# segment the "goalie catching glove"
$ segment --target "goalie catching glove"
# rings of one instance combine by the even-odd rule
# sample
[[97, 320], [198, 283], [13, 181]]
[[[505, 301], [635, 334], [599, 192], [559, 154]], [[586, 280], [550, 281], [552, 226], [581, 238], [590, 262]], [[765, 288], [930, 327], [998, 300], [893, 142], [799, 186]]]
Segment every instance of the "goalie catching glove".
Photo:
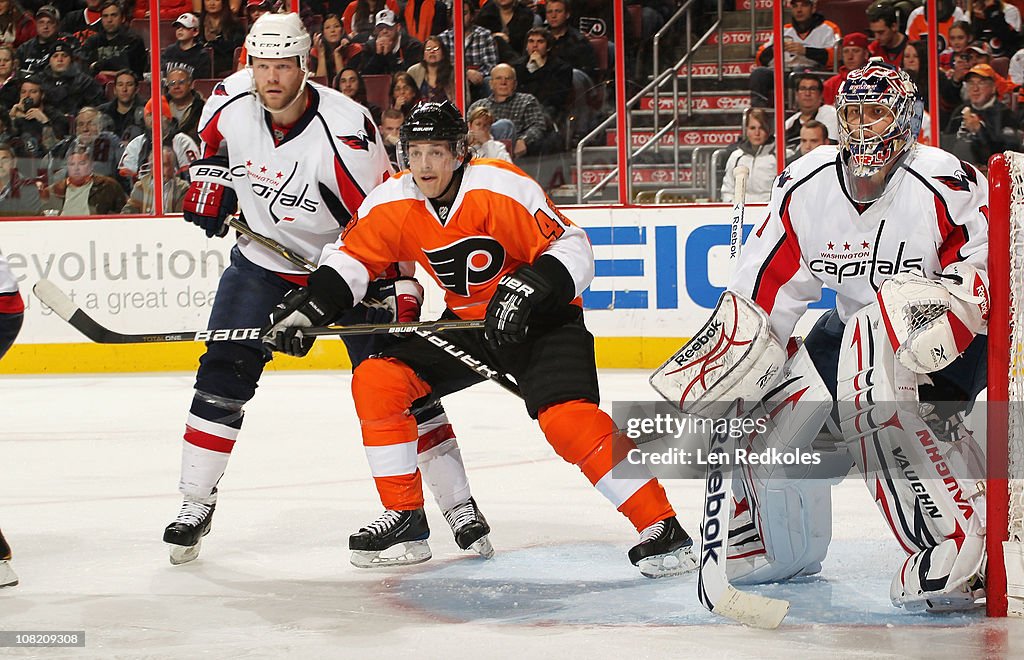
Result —
[[949, 265], [943, 270], [939, 280], [929, 280], [920, 275], [909, 273], [901, 273], [883, 283], [877, 294], [890, 343], [899, 362], [911, 371], [922, 374], [935, 372], [947, 366], [961, 354], [978, 334], [986, 331], [989, 307], [987, 288], [983, 279], [975, 267], [962, 262]]
[[222, 155], [194, 161], [189, 168], [190, 184], [183, 202], [183, 214], [186, 221], [200, 226], [209, 238], [226, 235], [228, 231], [227, 217], [237, 210], [237, 197], [232, 187], [232, 180], [227, 158]]
[[309, 276], [307, 286], [289, 291], [271, 313], [269, 324], [262, 330], [263, 342], [270, 350], [296, 357], [303, 357], [311, 350], [316, 337], [305, 337], [301, 328], [328, 325], [353, 307], [353, 296], [347, 283], [333, 268], [321, 266]]

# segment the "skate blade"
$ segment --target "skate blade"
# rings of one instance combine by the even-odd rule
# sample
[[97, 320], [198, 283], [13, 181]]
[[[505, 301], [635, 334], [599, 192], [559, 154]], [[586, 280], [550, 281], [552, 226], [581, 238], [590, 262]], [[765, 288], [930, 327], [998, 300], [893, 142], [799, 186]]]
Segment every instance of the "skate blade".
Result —
[[367, 551], [353, 550], [350, 559], [353, 566], [360, 568], [378, 568], [385, 567], [415, 565], [429, 560], [432, 556], [429, 546], [425, 540], [419, 540], [400, 543], [381, 551]]
[[693, 552], [692, 546], [685, 546], [675, 551], [661, 555], [650, 556], [639, 561], [637, 565], [642, 575], [653, 579], [683, 575], [697, 569], [699, 565], [696, 557]]
[[2, 560], [0, 563], [0, 588], [12, 586], [16, 586], [19, 582], [18, 576], [16, 574], [10, 566], [8, 560]]
[[469, 549], [476, 552], [485, 559], [492, 559], [495, 553], [487, 535], [485, 535], [470, 545]]
[[168, 544], [170, 550], [169, 555], [169, 560], [172, 565], [179, 565], [193, 561], [199, 556], [202, 541], [201, 539], [193, 546], [183, 546], [172, 544]]

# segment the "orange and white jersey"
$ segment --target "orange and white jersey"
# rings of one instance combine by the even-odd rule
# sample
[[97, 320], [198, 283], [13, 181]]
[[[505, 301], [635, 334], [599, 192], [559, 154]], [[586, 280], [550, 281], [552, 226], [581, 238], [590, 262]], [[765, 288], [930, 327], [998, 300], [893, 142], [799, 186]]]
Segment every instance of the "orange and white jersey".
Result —
[[406, 170], [374, 189], [366, 198], [337, 243], [325, 247], [319, 263], [336, 269], [348, 283], [357, 302], [361, 299], [372, 276], [392, 262], [413, 261], [418, 262], [445, 291], [446, 305], [462, 319], [481, 319], [502, 275], [547, 254], [559, 259], [573, 278], [577, 298], [594, 278], [594, 256], [585, 233], [557, 210], [540, 185], [511, 163], [495, 160], [474, 160], [467, 166], [457, 195], [443, 221], [415, 183], [411, 174]]

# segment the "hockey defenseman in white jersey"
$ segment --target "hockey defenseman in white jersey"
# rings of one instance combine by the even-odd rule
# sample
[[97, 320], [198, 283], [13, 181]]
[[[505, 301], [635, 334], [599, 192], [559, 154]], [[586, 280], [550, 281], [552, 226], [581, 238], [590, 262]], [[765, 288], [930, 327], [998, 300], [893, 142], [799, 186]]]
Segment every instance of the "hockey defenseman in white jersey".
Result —
[[[714, 358], [733, 369], [706, 391], [717, 400], [764, 400], [757, 413], [770, 419], [767, 432], [752, 438], [752, 450], [773, 449], [815, 455], [818, 431], [827, 424], [842, 441], [819, 455], [818, 466], [745, 465], [730, 530], [728, 575], [736, 583], [770, 582], [819, 572], [831, 538], [830, 488], [854, 461], [906, 558], [891, 584], [892, 604], [912, 610], [968, 609], [984, 594], [984, 500], [980, 452], [962, 418], [986, 382], [988, 184], [976, 168], [941, 150], [916, 143], [923, 111], [915, 86], [906, 74], [876, 59], [851, 72], [838, 94], [839, 146], [821, 146], [792, 164], [776, 180], [767, 215], [756, 223], [744, 247], [737, 272], [715, 315], [730, 341], [762, 318], [771, 335], [756, 338], [769, 348], [731, 364], [728, 357]], [[837, 291], [837, 307], [819, 319], [802, 344], [789, 338], [809, 304], [820, 299], [822, 286]], [[651, 379], [663, 394], [667, 375], [671, 364]], [[692, 382], [676, 372], [677, 387]], [[689, 394], [677, 388], [684, 410]], [[733, 320], [749, 312], [750, 322]]]
[[[267, 14], [256, 20], [247, 37], [248, 66], [217, 85], [204, 108], [200, 124], [203, 157], [190, 166], [191, 184], [183, 206], [185, 219], [202, 227], [209, 238], [227, 235], [226, 220], [237, 208], [251, 229], [315, 264], [324, 246], [333, 243], [369, 191], [389, 177], [391, 168], [380, 136], [367, 110], [338, 92], [307, 81], [310, 38], [296, 14]], [[271, 359], [271, 349], [254, 340], [209, 342], [196, 376], [195, 393], [186, 422], [179, 489], [185, 498], [177, 518], [165, 530], [163, 540], [170, 545], [172, 564], [196, 559], [202, 537], [209, 532], [217, 497], [217, 488], [242, 425], [244, 403], [253, 397], [265, 363]], [[307, 285], [307, 273], [271, 249], [240, 235], [219, 284], [208, 328], [261, 327], [273, 308], [291, 288]], [[472, 549], [487, 557], [494, 553], [487, 538], [490, 529], [473, 500], [455, 436], [439, 402], [413, 411], [418, 423], [420, 468], [462, 549]], [[412, 265], [396, 264], [373, 283], [374, 307], [362, 305], [338, 321], [344, 325], [418, 320], [423, 288], [412, 278]], [[354, 366], [395, 338], [384, 335], [346, 337], [345, 343]], [[304, 356], [312, 346], [312, 338], [304, 338], [292, 353]], [[372, 565], [404, 563], [402, 557], [380, 557]]]
[[[24, 314], [24, 302], [20, 294], [15, 277], [11, 270], [5, 257], [0, 252], [0, 359], [4, 356], [13, 344], [22, 326]], [[18, 584], [18, 578], [10, 564], [12, 553], [9, 545], [0, 530], [0, 587], [13, 586]]]

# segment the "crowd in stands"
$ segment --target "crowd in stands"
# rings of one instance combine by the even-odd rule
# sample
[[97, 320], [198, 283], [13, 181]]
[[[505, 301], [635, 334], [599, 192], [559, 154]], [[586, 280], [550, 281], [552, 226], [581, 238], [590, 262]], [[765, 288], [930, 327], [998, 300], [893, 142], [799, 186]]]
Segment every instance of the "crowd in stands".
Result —
[[[141, 0], [0, 0], [0, 159], [2, 215], [148, 213], [153, 207], [151, 160], [156, 151], [163, 155], [167, 211], [179, 211], [181, 186], [198, 151], [198, 124], [210, 81], [226, 77], [246, 65], [244, 42], [247, 29], [263, 12], [291, 10], [289, 0], [162, 0], [157, 13], [152, 3]], [[511, 160], [564, 152], [612, 111], [605, 89], [613, 78], [607, 53], [613, 33], [611, 3], [592, 0], [465, 0], [464, 55], [470, 142], [475, 153]], [[366, 105], [393, 149], [403, 119], [418, 101], [455, 100], [454, 33], [451, 0], [303, 0], [299, 12], [311, 32], [310, 75], [315, 82], [330, 86]], [[627, 0], [632, 33], [650, 36], [680, 7], [677, 0]], [[150, 19], [160, 21], [160, 71], [150, 72]], [[162, 150], [152, 149], [153, 98], [158, 98], [164, 119]], [[628, 61], [635, 65], [638, 48], [631, 48]], [[604, 49], [600, 64], [594, 40]]]
[[[974, 0], [966, 11], [951, 0], [938, 0], [938, 42], [934, 47], [940, 66], [938, 81], [940, 146], [985, 171], [989, 156], [1004, 150], [1022, 150], [1022, 114], [1017, 107], [1024, 79], [1024, 43], [1020, 10], [1007, 0]], [[929, 100], [927, 13], [913, 2], [884, 0], [867, 5], [862, 23], [868, 31], [842, 34], [839, 26], [828, 19], [828, 3], [811, 0], [788, 0], [790, 20], [784, 27], [784, 49], [788, 81], [795, 93], [795, 113], [787, 118], [785, 141], [789, 161], [808, 151], [803, 128], [814, 127], [812, 133], [826, 133], [826, 144], [836, 142], [836, 111], [833, 106], [840, 85], [851, 70], [864, 66], [872, 56], [905, 70], [915, 82], [926, 108]], [[724, 199], [732, 194], [732, 170], [738, 163], [750, 167], [749, 191], [760, 191], [776, 175], [773, 168], [762, 166], [765, 129], [757, 128], [758, 120], [748, 119], [744, 137], [729, 159], [721, 193]], [[771, 39], [759, 49], [751, 81], [751, 105], [755, 108], [771, 108], [774, 104], [772, 65], [775, 51]], [[929, 141], [931, 120], [926, 112], [920, 140]], [[764, 116], [751, 111], [750, 118]], [[837, 55], [841, 64], [832, 66]]]

